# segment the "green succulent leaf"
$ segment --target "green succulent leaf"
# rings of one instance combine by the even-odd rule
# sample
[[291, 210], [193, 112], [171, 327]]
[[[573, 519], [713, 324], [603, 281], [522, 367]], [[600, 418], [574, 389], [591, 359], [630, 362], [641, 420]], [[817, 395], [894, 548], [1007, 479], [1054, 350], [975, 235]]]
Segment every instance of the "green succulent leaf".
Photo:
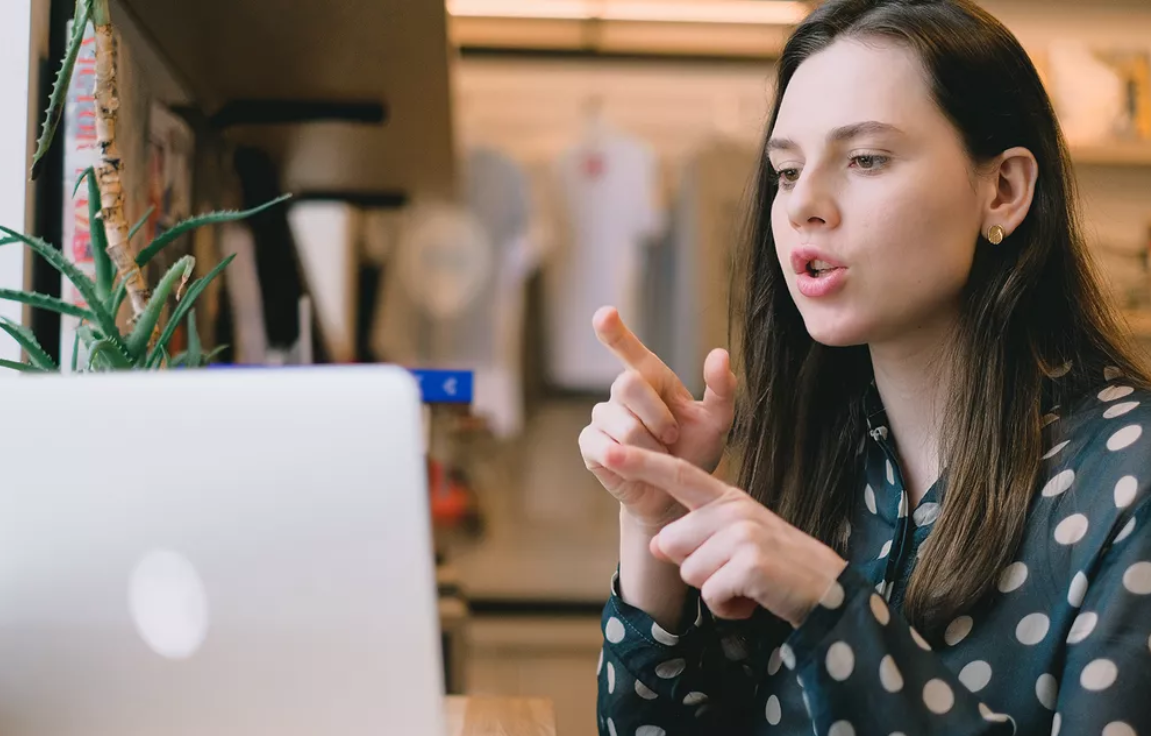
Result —
[[0, 329], [7, 333], [25, 350], [32, 364], [41, 369], [48, 371], [55, 371], [59, 369], [54, 361], [36, 339], [31, 330], [5, 317], [0, 317]]
[[176, 308], [156, 344], [154, 351], [165, 349], [180, 322], [193, 307], [196, 300], [213, 280], [230, 264], [235, 257], [234, 253], [224, 259], [204, 277], [193, 282], [189, 288], [187, 293]]
[[89, 168], [87, 178], [88, 183], [90, 246], [95, 266], [96, 278], [96, 295], [101, 304], [106, 302], [111, 292], [111, 285], [116, 270], [107, 251], [108, 244], [101, 203], [101, 194], [93, 168]]
[[42, 173], [44, 157], [50, 148], [63, 115], [74, 68], [92, 12], [92, 0], [78, 0], [73, 21], [73, 31], [60, 69], [55, 80], [42, 130], [33, 159], [31, 177], [34, 181]]
[[127, 351], [134, 362], [143, 364], [150, 337], [158, 322], [168, 298], [174, 290], [191, 276], [196, 260], [191, 256], [184, 256], [165, 273], [137, 321], [127, 340]]
[[109, 339], [95, 340], [89, 351], [89, 369], [96, 367], [102, 367], [114, 370], [124, 370], [132, 367], [131, 361], [122, 353], [118, 345]]
[[169, 230], [160, 235], [137, 255], [136, 260], [137, 265], [142, 268], [164, 249], [184, 234], [205, 225], [225, 223], [245, 219], [266, 210], [291, 198], [289, 193], [257, 207], [246, 211], [219, 211], [193, 217], [179, 223]]
[[47, 310], [85, 320], [94, 319], [93, 313], [83, 307], [79, 307], [60, 299], [35, 292], [29, 292], [6, 289], [0, 289], [0, 300], [14, 301], [27, 304], [33, 307]]
[[130, 229], [128, 238], [130, 242], [141, 229], [146, 225], [148, 220], [155, 210], [155, 206], [151, 206], [139, 220]]
[[44, 370], [28, 363], [24, 363], [8, 360], [0, 359], [0, 368], [6, 368], [22, 372], [45, 372]]

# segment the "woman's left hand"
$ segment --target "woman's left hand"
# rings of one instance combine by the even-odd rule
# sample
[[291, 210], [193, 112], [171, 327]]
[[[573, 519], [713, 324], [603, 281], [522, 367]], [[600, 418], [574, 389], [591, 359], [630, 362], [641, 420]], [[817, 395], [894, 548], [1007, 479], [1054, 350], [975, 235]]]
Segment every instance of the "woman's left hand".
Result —
[[679, 564], [682, 580], [700, 590], [704, 602], [717, 617], [728, 619], [747, 619], [759, 605], [797, 628], [824, 596], [834, 597], [844, 592], [831, 590], [847, 564], [828, 546], [787, 523], [744, 492], [679, 459], [639, 448], [619, 445], [608, 451], [605, 466], [627, 480], [645, 482], [664, 490], [687, 508], [689, 513], [664, 527], [651, 543], [652, 555]]

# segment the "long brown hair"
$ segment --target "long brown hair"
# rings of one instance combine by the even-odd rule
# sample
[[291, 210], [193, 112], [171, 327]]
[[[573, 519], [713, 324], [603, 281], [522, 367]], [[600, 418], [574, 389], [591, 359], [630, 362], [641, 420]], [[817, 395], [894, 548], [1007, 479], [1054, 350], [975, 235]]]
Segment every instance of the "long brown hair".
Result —
[[[1024, 223], [999, 247], [980, 240], [964, 295], [959, 331], [949, 350], [953, 379], [940, 445], [946, 492], [942, 513], [912, 575], [902, 608], [906, 617], [924, 633], [933, 633], [981, 597], [1016, 553], [1039, 478], [1043, 453], [1040, 409], [1046, 378], [1070, 360], [1073, 370], [1058, 383], [1070, 395], [1102, 382], [1106, 367], [1115, 367], [1140, 387], [1151, 384], [1102, 293], [1079, 228], [1069, 155], [1043, 84], [1022, 46], [1000, 22], [968, 0], [831, 0], [813, 12], [793, 33], [779, 61], [775, 100], [766, 133], [775, 127], [783, 94], [798, 66], [808, 57], [843, 37], [881, 37], [916, 51], [930, 81], [934, 100], [960, 133], [974, 166], [988, 161], [1009, 148], [1023, 145], [1037, 157], [1039, 173], [1033, 203]], [[741, 486], [794, 525], [844, 553], [847, 541], [841, 530], [862, 493], [862, 444], [867, 432], [862, 399], [873, 378], [868, 346], [828, 347], [812, 340], [789, 293], [776, 252], [770, 214], [778, 187], [764, 149], [750, 215], [750, 235], [734, 270], [732, 327], [743, 375], [733, 439]]]

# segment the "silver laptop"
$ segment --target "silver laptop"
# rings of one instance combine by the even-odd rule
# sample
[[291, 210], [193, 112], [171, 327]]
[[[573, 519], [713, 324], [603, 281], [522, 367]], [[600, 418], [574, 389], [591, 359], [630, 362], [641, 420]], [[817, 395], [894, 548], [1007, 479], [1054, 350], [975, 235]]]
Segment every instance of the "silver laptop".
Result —
[[0, 382], [0, 717], [3, 736], [370, 736], [444, 733], [442, 665], [417, 383], [401, 368], [375, 366], [350, 368], [248, 369], [14, 379]]

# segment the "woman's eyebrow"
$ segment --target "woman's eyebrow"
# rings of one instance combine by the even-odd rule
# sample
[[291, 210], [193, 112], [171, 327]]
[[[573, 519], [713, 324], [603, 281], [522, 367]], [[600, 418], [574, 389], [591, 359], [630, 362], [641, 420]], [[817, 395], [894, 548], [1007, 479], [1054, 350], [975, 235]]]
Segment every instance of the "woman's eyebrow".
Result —
[[[867, 134], [879, 134], [883, 133], [900, 135], [904, 133], [897, 127], [887, 123], [872, 120], [846, 125], [833, 129], [827, 137], [828, 142], [837, 143], [852, 139]], [[767, 141], [767, 151], [785, 151], [798, 150], [800, 146], [792, 140], [785, 138], [772, 138]]]

